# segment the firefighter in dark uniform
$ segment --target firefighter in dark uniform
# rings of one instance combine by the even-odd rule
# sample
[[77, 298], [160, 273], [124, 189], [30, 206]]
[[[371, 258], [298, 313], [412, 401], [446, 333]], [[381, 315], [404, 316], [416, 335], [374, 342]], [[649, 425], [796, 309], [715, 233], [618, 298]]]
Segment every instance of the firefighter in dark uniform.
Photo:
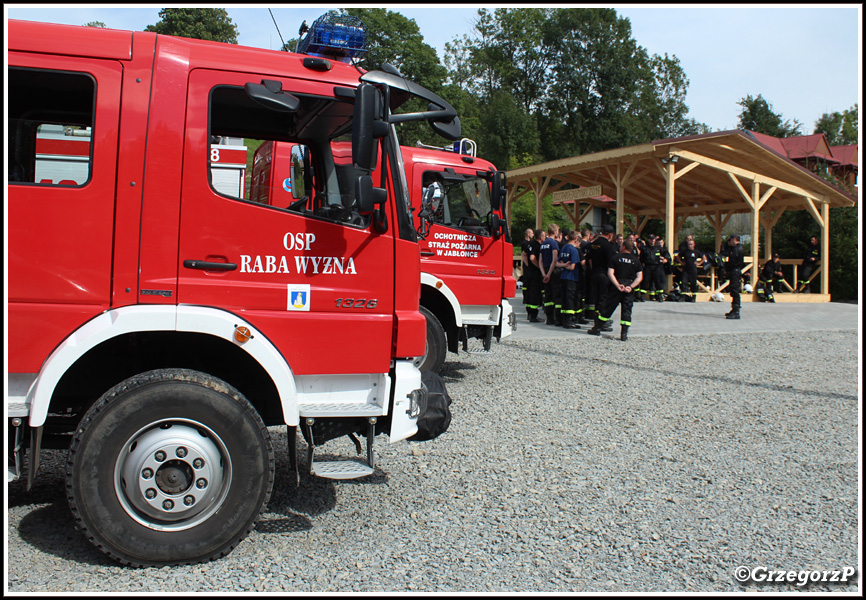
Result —
[[635, 302], [645, 302], [644, 295], [647, 294], [646, 284], [647, 280], [646, 266], [641, 258], [647, 246], [643, 239], [634, 234], [630, 234], [629, 237], [634, 242], [634, 255], [637, 256], [641, 263], [644, 273], [640, 287], [635, 290]]
[[660, 258], [660, 250], [656, 243], [657, 235], [651, 234], [648, 239], [648, 243], [644, 244], [639, 255], [643, 265], [644, 273], [642, 284], [642, 289], [646, 290], [649, 301], [658, 300], [662, 294], [664, 287], [664, 274]]
[[691, 239], [686, 242], [686, 248], [679, 252], [678, 259], [682, 265], [681, 293], [685, 295], [688, 302], [696, 302], [698, 266], [703, 262], [703, 253], [695, 249], [695, 241]]
[[519, 281], [521, 283], [523, 294], [523, 304], [526, 304], [527, 289], [526, 282], [526, 275], [530, 266], [529, 257], [529, 249], [534, 236], [534, 231], [531, 229], [525, 229], [524, 240], [520, 241], [522, 269]]
[[586, 255], [590, 269], [590, 289], [588, 301], [588, 309], [598, 314], [601, 300], [611, 283], [607, 275], [607, 270], [611, 260], [616, 253], [615, 248], [612, 242], [614, 235], [614, 227], [608, 224], [603, 226], [600, 234], [596, 236], [590, 244], [588, 254]]
[[603, 331], [608, 331], [612, 329], [610, 318], [618, 305], [620, 308], [620, 320], [621, 326], [620, 339], [626, 342], [628, 330], [631, 325], [631, 318], [634, 296], [634, 291], [640, 284], [644, 272], [638, 258], [634, 253], [635, 249], [633, 240], [626, 239], [623, 243], [622, 251], [612, 258], [608, 270], [608, 277], [611, 283], [602, 301], [599, 313], [594, 326], [587, 333], [598, 336]]
[[590, 285], [590, 278], [591, 272], [589, 262], [590, 261], [586, 260], [593, 237], [593, 232], [589, 229], [584, 229], [582, 233], [581, 239], [576, 242], [582, 261], [580, 277], [578, 283], [578, 293], [581, 300], [580, 306], [577, 310], [577, 323], [581, 325], [588, 324], [590, 321], [586, 318], [585, 309], [588, 304]]
[[525, 302], [526, 309], [529, 322], [540, 322], [538, 315], [539, 311], [542, 306], [542, 278], [539, 266], [540, 250], [540, 245], [544, 235], [543, 230], [539, 229], [535, 231], [534, 236], [527, 246], [527, 252], [529, 263], [524, 274], [524, 281], [526, 289]]
[[729, 282], [729, 289], [731, 296], [731, 310], [725, 315], [727, 319], [740, 319], [740, 311], [741, 303], [740, 292], [742, 281], [742, 269], [745, 264], [745, 257], [743, 249], [740, 245], [740, 235], [732, 235], [726, 244], [723, 245], [721, 255], [725, 273]]
[[553, 224], [548, 227], [548, 234], [540, 246], [540, 262], [542, 281], [542, 293], [547, 325], [558, 325], [560, 318], [559, 312], [556, 305], [559, 300], [559, 273], [556, 267], [559, 250], [559, 245], [556, 239], [559, 229], [558, 225]]
[[817, 236], [811, 236], [809, 245], [806, 250], [800, 269], [799, 277], [798, 288], [801, 293], [811, 293], [810, 284], [810, 277], [820, 261], [821, 257], [821, 251]]
[[563, 295], [562, 314], [562, 326], [567, 329], [579, 329], [580, 325], [576, 322], [581, 304], [581, 299], [578, 293], [578, 283], [581, 273], [582, 260], [578, 246], [579, 235], [578, 231], [571, 231], [566, 237], [566, 242], [560, 251], [557, 266], [562, 269], [560, 277], [560, 283]]
[[673, 261], [670, 253], [666, 247], [664, 239], [660, 236], [659, 236], [656, 242], [658, 249], [658, 254], [662, 269], [662, 274], [660, 282], [660, 291], [657, 295], [657, 301], [664, 302], [665, 298], [665, 294], [663, 291], [666, 286], [665, 276], [672, 274], [672, 263]]
[[782, 283], [784, 280], [780, 255], [776, 252], [771, 260], [765, 267], [768, 274], [768, 283], [772, 292], [782, 292]]
[[774, 292], [774, 284], [776, 280], [782, 276], [779, 254], [775, 254], [773, 258], [766, 263], [760, 271], [758, 285], [755, 290], [758, 295], [759, 300], [771, 303], [775, 303]]

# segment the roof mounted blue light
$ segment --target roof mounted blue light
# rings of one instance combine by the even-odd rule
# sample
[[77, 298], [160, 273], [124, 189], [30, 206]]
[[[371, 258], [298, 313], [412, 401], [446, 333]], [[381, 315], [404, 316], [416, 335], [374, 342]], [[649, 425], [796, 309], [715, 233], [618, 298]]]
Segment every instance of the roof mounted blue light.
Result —
[[[331, 11], [315, 20], [298, 43], [297, 53], [330, 58], [349, 64], [353, 58], [359, 57], [368, 51], [367, 31], [360, 19], [349, 15], [344, 15]], [[304, 34], [304, 25], [299, 33]]]

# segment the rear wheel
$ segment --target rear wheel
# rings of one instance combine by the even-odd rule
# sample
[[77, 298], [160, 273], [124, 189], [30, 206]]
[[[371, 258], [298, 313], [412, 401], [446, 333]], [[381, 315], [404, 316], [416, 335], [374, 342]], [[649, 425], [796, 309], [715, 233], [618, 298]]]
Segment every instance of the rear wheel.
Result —
[[93, 405], [77, 428], [70, 447], [67, 471], [67, 495], [77, 526], [101, 551], [126, 564], [137, 566], [155, 566], [198, 563], [217, 558], [230, 552], [252, 529], [270, 495], [274, 477], [274, 457], [268, 431], [257, 412], [238, 391], [212, 376], [193, 371], [171, 369], [146, 372], [117, 385]]
[[416, 358], [415, 364], [422, 373], [430, 371], [438, 373], [445, 361], [447, 350], [447, 343], [445, 331], [439, 320], [433, 314], [429, 309], [421, 306], [419, 310], [426, 317], [426, 347], [424, 356]]

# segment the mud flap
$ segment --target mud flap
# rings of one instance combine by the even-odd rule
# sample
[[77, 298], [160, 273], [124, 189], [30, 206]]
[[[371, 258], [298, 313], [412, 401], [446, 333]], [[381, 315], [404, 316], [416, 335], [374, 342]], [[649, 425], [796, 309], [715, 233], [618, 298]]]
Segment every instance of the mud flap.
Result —
[[427, 372], [422, 375], [422, 384], [426, 387], [427, 397], [426, 409], [419, 417], [417, 422], [418, 432], [407, 440], [413, 441], [426, 441], [434, 439], [447, 431], [451, 421], [451, 415], [450, 406], [452, 401], [447, 392], [443, 379], [437, 374], [433, 372]]

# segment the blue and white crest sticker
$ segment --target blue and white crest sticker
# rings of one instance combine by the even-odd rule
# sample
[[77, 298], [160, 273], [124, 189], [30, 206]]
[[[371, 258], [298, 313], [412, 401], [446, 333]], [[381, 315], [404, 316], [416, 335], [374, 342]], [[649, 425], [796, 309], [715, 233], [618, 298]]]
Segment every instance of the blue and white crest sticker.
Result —
[[310, 311], [310, 284], [288, 284], [288, 300], [287, 311]]

